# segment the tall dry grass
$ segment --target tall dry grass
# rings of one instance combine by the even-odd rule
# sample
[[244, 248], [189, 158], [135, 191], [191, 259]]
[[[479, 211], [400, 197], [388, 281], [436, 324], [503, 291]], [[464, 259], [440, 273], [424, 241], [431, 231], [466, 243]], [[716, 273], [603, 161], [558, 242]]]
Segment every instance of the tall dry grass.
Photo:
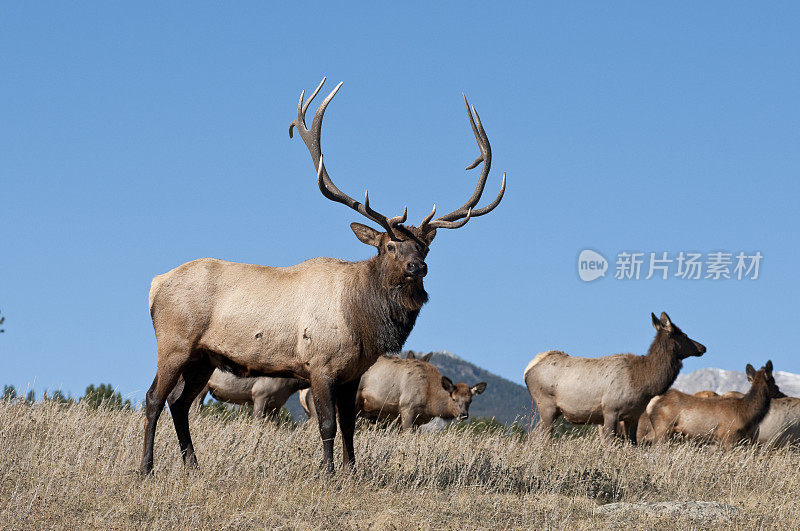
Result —
[[[161, 417], [156, 440], [156, 474], [142, 481], [136, 473], [140, 457], [143, 422], [142, 412], [92, 410], [82, 406], [63, 407], [50, 403], [27, 404], [0, 402], [0, 522], [8, 528], [165, 528], [339, 528], [451, 528], [546, 527], [551, 528], [646, 527], [795, 528], [800, 520], [800, 454], [791, 450], [766, 452], [756, 448], [738, 448], [729, 452], [687, 444], [674, 444], [645, 448], [602, 445], [596, 437], [552, 441], [446, 431], [439, 433], [401, 433], [362, 427], [356, 436], [358, 470], [352, 475], [326, 476], [317, 469], [321, 453], [317, 428], [306, 425], [293, 430], [247, 419], [192, 418], [192, 428], [201, 470], [185, 471], [180, 462], [176, 437], [168, 414]], [[710, 522], [640, 516], [611, 516], [594, 513], [599, 504], [614, 501], [659, 501], [663, 500], [705, 500], [732, 504], [741, 510], [729, 518]]]

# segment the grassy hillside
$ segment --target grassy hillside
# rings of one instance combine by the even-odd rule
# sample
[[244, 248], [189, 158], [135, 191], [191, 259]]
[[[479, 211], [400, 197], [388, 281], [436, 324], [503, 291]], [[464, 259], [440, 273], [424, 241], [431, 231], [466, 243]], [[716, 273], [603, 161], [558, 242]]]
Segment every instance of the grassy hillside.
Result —
[[[454, 431], [405, 433], [361, 427], [356, 437], [358, 468], [354, 474], [323, 475], [316, 467], [322, 455], [316, 427], [304, 426], [294, 429], [238, 418], [228, 421], [208, 415], [191, 419], [201, 470], [186, 471], [181, 467], [175, 434], [168, 415], [162, 416], [157, 435], [155, 476], [142, 481], [135, 472], [139, 464], [143, 423], [140, 410], [93, 410], [84, 406], [0, 401], [0, 522], [6, 528], [277, 528], [423, 528], [427, 529], [540, 527], [573, 529], [592, 528], [795, 528], [800, 516], [796, 495], [800, 490], [800, 454], [790, 449], [767, 453], [754, 448], [737, 448], [727, 454], [716, 448], [673, 443], [650, 448], [600, 445], [595, 437], [549, 441], [499, 435], [464, 434]], [[602, 514], [601, 503], [634, 501], [703, 500], [732, 505], [729, 513], [715, 521], [694, 520], [689, 515], [664, 517]]]
[[[454, 382], [464, 382], [472, 385], [482, 381], [487, 382], [487, 388], [485, 392], [474, 399], [470, 408], [470, 417], [493, 417], [506, 424], [511, 424], [516, 420], [526, 426], [530, 425], [532, 402], [530, 396], [525, 387], [505, 379], [460, 358], [453, 354], [444, 351], [435, 353], [430, 362], [444, 375], [448, 377]], [[296, 420], [304, 420], [306, 417], [295, 394], [285, 405]], [[405, 357], [406, 351], [399, 356]]]

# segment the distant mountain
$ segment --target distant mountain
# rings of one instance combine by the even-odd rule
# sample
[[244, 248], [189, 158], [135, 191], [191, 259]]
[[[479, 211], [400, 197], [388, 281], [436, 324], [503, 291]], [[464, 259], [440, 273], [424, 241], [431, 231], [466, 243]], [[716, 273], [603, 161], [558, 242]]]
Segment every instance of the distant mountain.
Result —
[[[744, 372], [723, 370], [715, 368], [705, 368], [684, 374], [680, 374], [672, 386], [682, 392], [693, 393], [703, 390], [711, 390], [720, 394], [729, 391], [747, 392], [750, 387]], [[800, 397], [800, 375], [781, 371], [774, 371], [775, 380], [781, 391], [790, 396]]]
[[[455, 383], [462, 382], [472, 385], [482, 382], [487, 382], [486, 392], [475, 397], [470, 407], [470, 417], [493, 417], [501, 422], [509, 424], [517, 420], [526, 423], [530, 422], [532, 410], [532, 403], [531, 398], [526, 388], [479, 367], [447, 351], [435, 352], [430, 362], [444, 375], [451, 379]], [[290, 399], [286, 405], [296, 420], [305, 420], [306, 416], [295, 393]], [[405, 357], [408, 352], [402, 352], [399, 357]]]

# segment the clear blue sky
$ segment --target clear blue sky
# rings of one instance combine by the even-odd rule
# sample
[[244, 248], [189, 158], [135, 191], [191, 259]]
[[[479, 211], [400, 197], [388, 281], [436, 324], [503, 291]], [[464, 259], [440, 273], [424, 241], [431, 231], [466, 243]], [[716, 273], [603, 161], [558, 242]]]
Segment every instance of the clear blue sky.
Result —
[[[329, 109], [324, 130], [325, 162], [337, 186], [358, 198], [368, 186], [374, 207], [395, 215], [405, 203], [417, 223], [436, 201], [442, 210], [458, 207], [471, 192], [477, 174], [463, 169], [477, 154], [460, 96], [464, 90], [480, 113], [494, 149], [494, 166], [486, 194], [494, 196], [503, 170], [510, 174], [506, 199], [496, 211], [456, 231], [440, 231], [429, 256], [426, 287], [431, 297], [406, 345], [421, 351], [446, 349], [516, 382], [532, 355], [554, 347], [584, 356], [645, 351], [654, 334], [648, 313], [666, 311], [690, 336], [707, 345], [709, 353], [686, 363], [684, 371], [706, 366], [737, 370], [772, 359], [777, 369], [800, 372], [796, 350], [800, 109], [800, 9], [792, 2], [761, 3], [671, 3], [655, 7], [636, 2], [519, 3], [519, 8], [490, 2], [364, 3], [360, 5], [269, 3], [3, 3], [0, 11], [0, 309], [7, 318], [0, 340], [0, 383], [81, 394], [88, 383], [111, 382], [125, 395], [141, 398], [155, 375], [156, 345], [146, 303], [151, 278], [187, 261], [206, 256], [270, 265], [290, 265], [318, 255], [359, 260], [373, 255], [347, 228], [358, 215], [321, 197], [305, 146], [287, 135], [301, 89], [312, 90], [323, 74], [345, 84]], [[583, 248], [597, 249], [613, 262], [618, 251], [760, 251], [764, 257], [757, 281], [613, 280], [613, 272], [590, 284], [578, 280], [576, 259]]]

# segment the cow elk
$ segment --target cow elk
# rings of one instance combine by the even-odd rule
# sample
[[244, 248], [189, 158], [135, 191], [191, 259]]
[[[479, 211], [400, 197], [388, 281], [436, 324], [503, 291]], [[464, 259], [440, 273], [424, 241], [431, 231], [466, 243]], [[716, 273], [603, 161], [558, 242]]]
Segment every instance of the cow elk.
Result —
[[728, 448], [743, 440], [752, 440], [754, 432], [769, 410], [771, 399], [784, 396], [775, 383], [772, 372], [773, 368], [772, 362], [768, 361], [765, 366], [757, 371], [749, 364], [745, 368], [751, 387], [743, 398], [723, 397], [701, 398], [672, 389], [660, 396], [654, 397], [647, 406], [646, 413], [652, 426], [652, 441], [657, 442], [665, 441], [674, 434], [681, 434], [691, 438], [713, 440]]
[[707, 350], [703, 345], [691, 339], [674, 324], [666, 313], [662, 313], [660, 319], [650, 314], [656, 335], [646, 355], [619, 354], [597, 358], [574, 357], [560, 351], [550, 351], [539, 354], [530, 362], [524, 373], [524, 379], [540, 416], [539, 430], [551, 433], [554, 421], [560, 414], [569, 422], [577, 424], [602, 424], [602, 437], [607, 441], [618, 435], [620, 420], [624, 423], [626, 437], [635, 445], [638, 420], [651, 398], [666, 391], [674, 381], [682, 366], [682, 360], [691, 356], [700, 356]]
[[[402, 429], [407, 430], [426, 423], [437, 417], [447, 420], [454, 419], [461, 421], [468, 418], [470, 405], [474, 396], [483, 393], [486, 388], [486, 382], [469, 385], [465, 383], [454, 383], [443, 375], [425, 359], [430, 359], [430, 354], [416, 360], [412, 352], [406, 359], [389, 356], [383, 356], [362, 376], [356, 400], [358, 415], [373, 421], [393, 421], [399, 418]], [[314, 414], [313, 401], [307, 392], [301, 392], [301, 403], [311, 419]]]
[[425, 259], [438, 228], [462, 228], [470, 219], [490, 213], [502, 200], [506, 184], [505, 173], [498, 195], [489, 205], [477, 208], [491, 167], [491, 147], [477, 112], [466, 103], [469, 119], [480, 153], [468, 170], [483, 164], [474, 192], [460, 208], [435, 219], [436, 205], [417, 227], [404, 225], [408, 215], [388, 217], [373, 209], [367, 193], [362, 204], [341, 191], [330, 179], [322, 157], [321, 130], [325, 109], [340, 88], [341, 82], [321, 103], [309, 128], [306, 124], [305, 113], [325, 82], [324, 78], [307, 101], [302, 91], [295, 120], [289, 126], [290, 137], [295, 127], [307, 147], [316, 170], [318, 187], [325, 198], [349, 207], [382, 228], [383, 232], [355, 222], [350, 225], [358, 240], [377, 249], [377, 254], [368, 260], [354, 262], [318, 257], [290, 267], [268, 267], [204, 258], [187, 263], [153, 279], [148, 303], [159, 347], [156, 375], [147, 393], [143, 453], [140, 470], [144, 476], [152, 472], [156, 423], [168, 398], [184, 464], [193, 467], [198, 465], [189, 432], [188, 413], [190, 406], [216, 367], [239, 376], [267, 376], [299, 378], [308, 381], [314, 397], [323, 447], [323, 466], [332, 473], [337, 416], [342, 435], [344, 467], [350, 468], [354, 462], [355, 399], [360, 377], [383, 353], [400, 351], [428, 297], [422, 282], [427, 272]]
[[215, 369], [206, 386], [195, 400], [195, 404], [202, 405], [208, 393], [216, 400], [241, 405], [252, 405], [254, 418], [267, 418], [272, 421], [278, 421], [281, 409], [292, 395], [299, 390], [308, 388], [308, 382], [295, 378], [265, 377], [238, 377], [230, 373]]

